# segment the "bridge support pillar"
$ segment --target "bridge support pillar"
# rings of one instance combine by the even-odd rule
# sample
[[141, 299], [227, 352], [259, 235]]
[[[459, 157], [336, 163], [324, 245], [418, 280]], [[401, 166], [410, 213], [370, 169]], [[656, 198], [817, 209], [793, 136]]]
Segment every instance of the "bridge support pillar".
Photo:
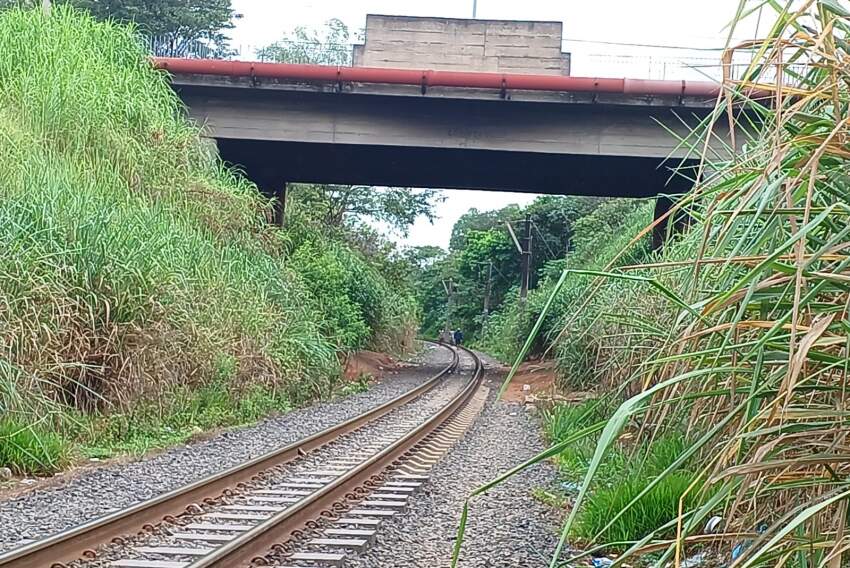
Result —
[[259, 168], [247, 169], [246, 174], [257, 186], [260, 192], [266, 197], [271, 199], [273, 208], [272, 215], [272, 223], [279, 227], [283, 227], [285, 223], [287, 188], [287, 183], [284, 175], [272, 168], [261, 167]]
[[[670, 215], [655, 226], [652, 232], [652, 250], [658, 250], [662, 248], [666, 240], [675, 233], [683, 231], [690, 223], [690, 216], [685, 212], [680, 210]], [[669, 212], [671, 208], [675, 205], [677, 199], [664, 195], [659, 195], [656, 200], [654, 216], [654, 220], [657, 220]]]
[[[652, 240], [651, 244], [652, 250], [659, 250], [663, 244], [666, 237], [669, 218], [667, 218], [655, 225], [652, 232]], [[659, 195], [656, 199], [654, 214], [654, 221], [656, 221], [669, 211], [672, 201], [667, 197]]]
[[273, 200], [273, 223], [277, 226], [282, 228], [285, 224], [286, 203], [287, 187], [287, 182], [279, 182]]

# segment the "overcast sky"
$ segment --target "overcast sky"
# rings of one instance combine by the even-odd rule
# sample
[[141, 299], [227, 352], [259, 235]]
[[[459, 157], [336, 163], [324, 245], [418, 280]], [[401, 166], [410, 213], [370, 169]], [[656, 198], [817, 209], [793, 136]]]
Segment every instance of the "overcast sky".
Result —
[[[710, 65], [720, 53], [702, 50], [726, 45], [729, 24], [735, 13], [739, 0], [478, 0], [477, 17], [484, 19], [507, 19], [561, 21], [564, 27], [564, 49], [572, 54], [572, 75], [670, 79], [695, 78], [713, 69], [683, 69], [683, 65]], [[354, 32], [365, 27], [366, 13], [381, 14], [450, 17], [471, 17], [473, 0], [233, 0], [234, 9], [243, 15], [231, 35], [234, 46], [247, 56], [252, 55], [254, 49], [275, 41], [297, 26], [320, 28], [329, 18], [340, 18]], [[404, 244], [418, 245], [433, 244], [446, 247], [454, 221], [471, 207], [482, 209], [500, 208], [510, 203], [528, 203], [533, 195], [451, 190], [438, 209], [439, 219], [433, 226], [424, 221], [417, 222]], [[758, 26], [766, 26], [754, 16], [735, 35], [734, 40], [750, 39]], [[666, 49], [650, 46], [690, 46], [699, 50]]]

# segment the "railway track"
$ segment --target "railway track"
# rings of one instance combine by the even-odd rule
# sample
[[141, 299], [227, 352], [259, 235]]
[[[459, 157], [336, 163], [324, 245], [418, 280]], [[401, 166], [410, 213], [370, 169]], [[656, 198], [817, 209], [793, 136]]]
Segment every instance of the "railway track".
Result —
[[0, 555], [0, 568], [55, 568], [71, 565], [89, 568], [228, 568], [258, 564], [276, 566], [339, 566], [351, 552], [367, 547], [382, 522], [405, 509], [407, 499], [426, 481], [428, 469], [461, 437], [482, 406], [487, 393], [481, 388], [482, 366], [474, 352], [454, 348], [451, 363], [411, 391], [357, 417], [251, 461], [115, 513]]

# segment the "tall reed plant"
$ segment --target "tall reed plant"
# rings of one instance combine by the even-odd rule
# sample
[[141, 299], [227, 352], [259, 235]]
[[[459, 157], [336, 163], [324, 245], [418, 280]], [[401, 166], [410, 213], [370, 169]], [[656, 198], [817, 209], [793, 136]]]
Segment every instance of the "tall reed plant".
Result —
[[[648, 528], [615, 562], [620, 565], [642, 557], [656, 565], [679, 564], [692, 553], [708, 546], [732, 568], [766, 565], [837, 567], [846, 563], [850, 459], [846, 438], [850, 421], [846, 400], [850, 338], [848, 256], [850, 205], [848, 119], [850, 115], [849, 12], [844, 4], [830, 0], [787, 2], [741, 0], [735, 23], [761, 11], [762, 22], [772, 22], [764, 37], [727, 50], [725, 62], [737, 51], [747, 50], [753, 62], [741, 78], [725, 78], [715, 109], [680, 145], [702, 162], [695, 187], [676, 207], [694, 219], [689, 231], [671, 241], [657, 260], [600, 271], [588, 297], [575, 305], [575, 318], [609, 287], [627, 285], [632, 306], [612, 305], [627, 330], [655, 326], [661, 331], [638, 360], [615, 372], [623, 401], [608, 420], [575, 436], [601, 433], [550, 566], [560, 565], [564, 544], [586, 506], [594, 480], [604, 473], [598, 468], [627, 424], [637, 429], [639, 439], [650, 443], [664, 432], [682, 432], [694, 441], [643, 492], [650, 492], [689, 460], [695, 475], [679, 497], [676, 518], [667, 525]], [[636, 510], [640, 493], [610, 515], [609, 524]], [[559, 341], [569, 344], [581, 331], [568, 322]], [[626, 345], [622, 332], [605, 339], [612, 348]], [[715, 515], [723, 522], [707, 533], [706, 522]], [[523, 467], [561, 451], [557, 445]], [[719, 124], [729, 125], [730, 136], [719, 131]], [[590, 540], [604, 542], [604, 530]], [[604, 366], [598, 379], [607, 380]], [[575, 275], [566, 273], [561, 284]]]

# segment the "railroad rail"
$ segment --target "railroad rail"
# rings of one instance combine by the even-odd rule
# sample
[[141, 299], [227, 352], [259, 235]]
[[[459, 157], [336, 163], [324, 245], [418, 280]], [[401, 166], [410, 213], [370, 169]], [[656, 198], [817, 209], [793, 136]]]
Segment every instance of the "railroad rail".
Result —
[[[439, 398], [442, 389], [434, 389], [460, 366], [459, 350], [445, 347], [453, 352], [450, 364], [409, 392], [343, 423], [245, 463], [131, 507], [5, 553], [0, 555], [0, 568], [59, 568], [76, 561], [120, 568], [219, 568], [249, 565], [275, 550], [278, 555], [309, 562], [341, 558], [339, 553], [326, 552], [329, 547], [355, 548], [364, 544], [383, 517], [391, 516], [400, 502], [379, 496], [411, 493], [424, 479], [423, 461], [409, 461], [418, 450], [426, 451], [431, 464], [440, 450], [447, 451], [448, 434], [459, 435], [460, 425], [471, 421], [471, 405], [483, 379], [480, 359], [473, 352], [460, 348], [471, 359], [474, 367], [469, 380], [446, 402]], [[324, 531], [321, 538], [313, 539], [325, 552], [293, 552], [296, 544], [305, 542], [305, 535], [316, 534], [317, 528]], [[429, 410], [428, 404], [439, 407], [424, 418], [404, 415]], [[386, 486], [394, 489], [392, 493], [378, 492], [375, 502], [365, 497]], [[109, 552], [110, 544], [131, 554]], [[350, 508], [352, 502], [361, 502], [366, 508]], [[338, 526], [328, 526], [331, 518]]]

